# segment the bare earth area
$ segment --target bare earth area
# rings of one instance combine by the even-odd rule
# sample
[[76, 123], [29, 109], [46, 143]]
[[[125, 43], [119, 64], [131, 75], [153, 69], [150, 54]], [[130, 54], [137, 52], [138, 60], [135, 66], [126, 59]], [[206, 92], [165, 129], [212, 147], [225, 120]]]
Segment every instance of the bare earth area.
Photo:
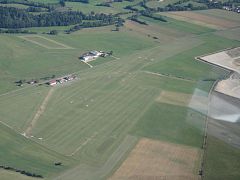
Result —
[[190, 180], [195, 180], [199, 179], [198, 172], [200, 153], [198, 149], [187, 146], [180, 145], [159, 141], [158, 141], [145, 138], [141, 139], [121, 166], [113, 175], [109, 180], [122, 180], [126, 179], [131, 180]]
[[240, 75], [236, 73], [235, 73], [231, 75], [228, 79], [220, 81], [215, 88], [215, 91], [228, 95], [233, 97], [240, 98]]
[[167, 16], [177, 19], [185, 21], [193, 22], [193, 23], [206, 26], [217, 29], [222, 29], [235, 27], [239, 26], [239, 23], [233, 21], [229, 21], [227, 20], [214, 17], [209, 16], [194, 12], [186, 11], [182, 11], [180, 12], [173, 12], [167, 13]]

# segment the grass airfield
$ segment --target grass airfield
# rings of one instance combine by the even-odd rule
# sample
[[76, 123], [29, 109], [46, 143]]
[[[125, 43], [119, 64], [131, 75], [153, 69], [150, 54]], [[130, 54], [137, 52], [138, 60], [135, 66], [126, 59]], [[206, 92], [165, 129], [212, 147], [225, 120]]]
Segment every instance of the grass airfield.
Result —
[[[218, 30], [189, 23], [182, 23], [178, 20], [169, 18], [170, 22], [167, 26], [144, 17], [144, 20], [149, 21], [149, 26], [144, 33], [144, 26], [129, 23], [129, 26], [121, 28], [119, 32], [111, 31], [112, 27], [97, 28], [82, 30], [69, 35], [60, 34], [56, 36], [40, 35], [73, 48], [74, 49], [50, 49], [22, 39], [14, 35], [0, 35], [0, 122], [0, 143], [1, 164], [7, 165], [41, 174], [47, 179], [92, 179], [110, 179], [132, 151], [137, 146], [139, 141], [144, 138], [186, 146], [199, 151], [195, 164], [200, 164], [204, 129], [205, 115], [190, 108], [187, 103], [182, 106], [157, 101], [162, 92], [184, 93], [191, 97], [197, 89], [202, 89], [207, 95], [214, 81], [203, 81], [207, 79], [217, 79], [228, 73], [223, 70], [203, 63], [195, 61], [193, 57], [234, 46], [240, 46], [240, 41], [218, 34]], [[79, 79], [71, 83], [54, 87], [51, 95], [36, 123], [31, 128], [31, 133], [33, 137], [27, 138], [21, 135], [27, 128], [38, 111], [51, 88], [47, 86], [32, 86], [16, 87], [14, 81], [21, 79], [41, 78], [53, 75], [60, 76], [74, 72]], [[208, 149], [209, 163], [206, 164], [206, 179], [210, 179], [222, 167], [215, 167], [214, 148], [221, 147], [225, 152], [233, 151], [238, 156], [239, 150], [233, 149], [211, 137], [210, 141], [214, 142]], [[81, 54], [90, 50], [96, 50], [113, 51], [116, 58], [111, 57], [98, 59], [92, 62], [93, 68], [90, 68], [78, 59]], [[0, 171], [6, 180], [23, 178], [21, 174], [13, 174]], [[239, 176], [239, 172], [234, 171], [231, 177], [236, 180]], [[222, 171], [221, 176], [226, 177], [231, 171]], [[53, 166], [56, 161], [62, 162], [64, 166]], [[147, 36], [148, 32], [153, 36], [158, 35], [157, 40]], [[231, 158], [221, 162], [227, 166]], [[197, 169], [189, 171], [196, 175]], [[229, 29], [224, 29], [225, 35]], [[239, 167], [239, 162], [234, 163]]]

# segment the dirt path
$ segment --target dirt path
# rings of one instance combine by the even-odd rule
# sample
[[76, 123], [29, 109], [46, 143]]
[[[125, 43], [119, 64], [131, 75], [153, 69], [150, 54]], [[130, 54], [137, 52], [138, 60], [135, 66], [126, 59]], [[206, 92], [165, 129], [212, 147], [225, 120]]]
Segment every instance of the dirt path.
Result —
[[51, 88], [43, 101], [41, 105], [34, 116], [27, 128], [24, 133], [27, 137], [31, 136], [32, 132], [32, 130], [38, 120], [45, 110], [47, 104], [53, 92], [54, 88]]

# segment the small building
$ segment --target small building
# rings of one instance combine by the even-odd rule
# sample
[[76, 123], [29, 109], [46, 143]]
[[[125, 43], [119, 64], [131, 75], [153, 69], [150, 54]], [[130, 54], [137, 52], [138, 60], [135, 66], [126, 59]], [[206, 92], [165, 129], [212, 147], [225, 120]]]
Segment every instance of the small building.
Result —
[[52, 86], [53, 86], [57, 84], [57, 81], [56, 80], [52, 80], [47, 83]]
[[86, 62], [89, 61], [93, 60], [93, 59], [96, 57], [92, 56], [86, 55], [88, 56], [82, 56], [81, 59], [82, 60]]
[[99, 57], [103, 55], [104, 54], [106, 54], [104, 52], [100, 51], [93, 50], [95, 51], [91, 51], [87, 53], [85, 53], [79, 58], [83, 61], [86, 62], [94, 60]]

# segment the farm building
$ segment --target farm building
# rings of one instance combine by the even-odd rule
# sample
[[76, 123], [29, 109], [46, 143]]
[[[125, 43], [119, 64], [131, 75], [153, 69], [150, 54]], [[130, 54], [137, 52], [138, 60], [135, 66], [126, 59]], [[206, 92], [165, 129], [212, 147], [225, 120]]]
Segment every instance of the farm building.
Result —
[[106, 53], [101, 51], [97, 51], [93, 50], [95, 51], [91, 51], [89, 52], [84, 54], [80, 57], [81, 61], [87, 62], [90, 61], [94, 60], [100, 56], [105, 57], [106, 57], [108, 53]]
[[77, 76], [75, 75], [67, 75], [69, 76], [62, 77], [55, 80], [50, 80], [52, 81], [47, 82], [47, 84], [53, 86], [58, 84], [62, 84], [66, 82], [71, 81], [77, 78]]
[[53, 86], [57, 84], [57, 81], [56, 80], [52, 80], [47, 83], [52, 86]]

